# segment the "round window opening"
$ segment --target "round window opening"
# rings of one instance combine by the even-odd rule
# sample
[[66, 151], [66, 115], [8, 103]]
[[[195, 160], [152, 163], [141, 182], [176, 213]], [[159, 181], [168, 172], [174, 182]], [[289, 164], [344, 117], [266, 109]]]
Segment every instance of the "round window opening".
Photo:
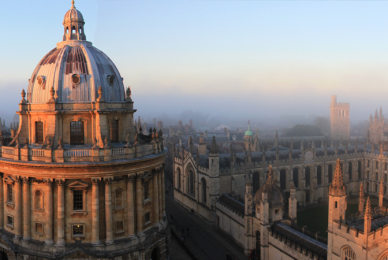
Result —
[[114, 75], [108, 75], [107, 78], [109, 85], [111, 85], [111, 87], [114, 83], [115, 77]]
[[38, 75], [37, 80], [38, 85], [42, 87], [43, 86], [45, 82], [45, 78], [43, 76], [39, 76]]
[[80, 83], [81, 80], [80, 75], [76, 74], [73, 74], [72, 77], [72, 83], [76, 85]]

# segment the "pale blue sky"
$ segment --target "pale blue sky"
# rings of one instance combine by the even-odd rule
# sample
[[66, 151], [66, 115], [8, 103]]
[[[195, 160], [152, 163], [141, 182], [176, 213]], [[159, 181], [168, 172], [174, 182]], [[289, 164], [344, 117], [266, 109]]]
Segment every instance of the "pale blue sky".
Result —
[[[126, 86], [131, 85], [136, 108], [141, 116], [150, 116], [162, 113], [177, 114], [188, 109], [250, 119], [279, 114], [329, 115], [330, 96], [337, 93], [339, 102], [351, 102], [351, 116], [352, 120], [367, 119], [377, 106], [383, 105], [384, 111], [388, 92], [388, 32], [388, 1], [174, 1], [111, 1], [76, 0], [75, 6], [84, 14], [86, 38], [104, 52], [114, 61], [123, 77]], [[40, 59], [61, 41], [63, 32], [63, 16], [70, 7], [70, 0], [0, 0], [0, 23], [2, 28], [0, 46], [0, 116], [17, 109], [22, 88], [27, 88], [27, 82]]]

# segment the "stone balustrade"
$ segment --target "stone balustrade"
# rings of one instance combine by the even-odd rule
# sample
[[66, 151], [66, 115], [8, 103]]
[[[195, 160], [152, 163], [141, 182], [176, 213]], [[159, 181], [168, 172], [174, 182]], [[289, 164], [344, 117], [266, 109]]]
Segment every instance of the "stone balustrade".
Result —
[[128, 147], [124, 144], [118, 147], [106, 148], [92, 148], [91, 146], [78, 148], [79, 147], [59, 148], [54, 149], [50, 148], [45, 149], [26, 146], [22, 147], [18, 146], [11, 147], [9, 146], [0, 146], [2, 153], [0, 157], [7, 158], [12, 160], [31, 161], [56, 162], [94, 162], [127, 159], [140, 158], [144, 156], [160, 153], [163, 149], [163, 144], [160, 142], [150, 144], [136, 145]]

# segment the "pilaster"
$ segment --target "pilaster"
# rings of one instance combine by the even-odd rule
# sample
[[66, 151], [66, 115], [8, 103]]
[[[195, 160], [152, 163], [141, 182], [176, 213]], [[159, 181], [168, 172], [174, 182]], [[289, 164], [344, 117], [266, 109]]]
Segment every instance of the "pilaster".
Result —
[[26, 240], [30, 240], [31, 238], [31, 213], [30, 215], [31, 207], [30, 184], [29, 177], [23, 177], [23, 227], [23, 239]]
[[112, 187], [113, 177], [106, 177], [104, 178], [105, 184], [105, 211], [106, 231], [106, 244], [113, 244], [113, 232], [112, 225], [113, 227], [112, 220]]

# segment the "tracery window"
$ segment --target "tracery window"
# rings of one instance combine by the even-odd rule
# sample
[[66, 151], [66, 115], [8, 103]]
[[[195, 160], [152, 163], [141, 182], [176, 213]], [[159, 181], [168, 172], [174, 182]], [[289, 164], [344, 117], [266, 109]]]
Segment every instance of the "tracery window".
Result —
[[344, 247], [346, 248], [342, 249], [342, 260], [354, 260], [356, 259], [356, 255], [353, 250], [349, 247]]
[[202, 197], [202, 203], [205, 203], [206, 205], [207, 199], [207, 195], [206, 188], [207, 190], [206, 184], [207, 186], [205, 178], [203, 178], [201, 179]]
[[194, 196], [194, 173], [192, 169], [190, 169], [188, 173], [188, 193]]
[[176, 188], [179, 189], [181, 188], [181, 171], [178, 167], [176, 174]]
[[70, 122], [70, 143], [73, 145], [79, 145], [84, 144], [84, 125], [82, 121], [74, 121]]
[[118, 142], [119, 140], [119, 136], [118, 138], [119, 134], [118, 135], [119, 127], [119, 120], [112, 120], [111, 124], [110, 125], [110, 138], [111, 142]]
[[43, 122], [35, 122], [35, 142], [39, 144], [42, 144], [44, 142], [43, 133]]

